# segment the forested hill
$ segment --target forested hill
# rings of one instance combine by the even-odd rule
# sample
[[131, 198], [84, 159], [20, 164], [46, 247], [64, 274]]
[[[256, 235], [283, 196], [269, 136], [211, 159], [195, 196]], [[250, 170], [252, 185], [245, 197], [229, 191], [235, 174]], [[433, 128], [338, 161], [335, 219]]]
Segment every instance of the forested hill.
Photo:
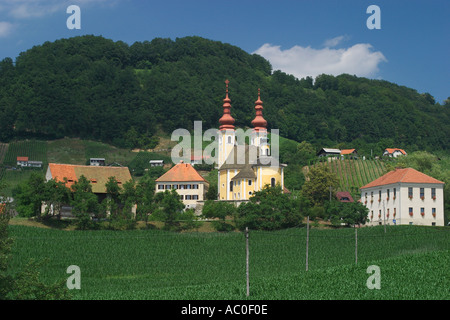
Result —
[[398, 147], [412, 150], [450, 150], [450, 102], [440, 106], [430, 95], [385, 81], [365, 79], [349, 75], [334, 76], [322, 75], [316, 78], [297, 79], [279, 71], [273, 71], [269, 62], [257, 55], [252, 55], [234, 46], [197, 37], [187, 37], [174, 40], [158, 38], [130, 45], [96, 36], [83, 36], [43, 43], [20, 54], [16, 59], [6, 58], [0, 62], [0, 141], [6, 141], [16, 138], [57, 138], [65, 136], [99, 140], [121, 146], [135, 147], [144, 145], [161, 129], [169, 135], [176, 128], [192, 129], [194, 120], [202, 120], [204, 129], [217, 128], [222, 109], [225, 87], [224, 80], [229, 78], [233, 117], [239, 127], [249, 126], [254, 116], [254, 103], [257, 98], [257, 90], [261, 87], [261, 98], [264, 102], [264, 115], [270, 128], [279, 129], [282, 136], [298, 141], [307, 141], [318, 147], [349, 147], [363, 149], [371, 148]]

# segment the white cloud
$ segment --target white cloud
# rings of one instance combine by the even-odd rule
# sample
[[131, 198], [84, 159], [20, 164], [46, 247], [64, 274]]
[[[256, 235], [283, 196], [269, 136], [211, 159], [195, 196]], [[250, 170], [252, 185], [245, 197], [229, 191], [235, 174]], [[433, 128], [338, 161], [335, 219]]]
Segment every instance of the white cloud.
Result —
[[0, 37], [4, 37], [8, 36], [11, 32], [13, 28], [13, 24], [9, 22], [4, 21], [0, 21]]
[[338, 75], [344, 73], [365, 77], [374, 77], [379, 70], [378, 65], [382, 62], [388, 61], [380, 51], [373, 51], [371, 45], [362, 43], [354, 45], [348, 48], [336, 49], [331, 48], [346, 38], [343, 36], [325, 41], [325, 48], [321, 49], [315, 49], [310, 47], [294, 46], [290, 49], [282, 50], [280, 46], [265, 44], [254, 52], [269, 60], [274, 70], [280, 70], [286, 73], [291, 74], [300, 79], [309, 76], [314, 78], [318, 75], [325, 73], [325, 74]]
[[349, 37], [345, 35], [346, 36], [342, 35], [343, 36], [338, 36], [334, 38], [330, 39], [328, 39], [324, 42], [324, 46], [327, 47], [334, 47], [341, 43], [342, 41], [350, 39], [349, 38]]

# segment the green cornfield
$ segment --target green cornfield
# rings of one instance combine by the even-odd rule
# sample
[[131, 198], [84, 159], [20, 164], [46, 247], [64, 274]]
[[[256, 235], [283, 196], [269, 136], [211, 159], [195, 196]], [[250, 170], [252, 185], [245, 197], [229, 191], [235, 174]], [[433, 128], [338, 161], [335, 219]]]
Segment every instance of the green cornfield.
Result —
[[[71, 290], [72, 299], [98, 300], [102, 299], [149, 300], [195, 300], [262, 299], [266, 300], [347, 299], [449, 299], [450, 280], [447, 273], [450, 262], [450, 230], [444, 227], [438, 228], [414, 226], [387, 226], [385, 233], [383, 226], [352, 229], [310, 229], [308, 247], [308, 271], [306, 271], [306, 228], [296, 228], [274, 232], [249, 231], [249, 262], [250, 296], [246, 297], [246, 247], [245, 236], [242, 232], [219, 233], [172, 233], [159, 230], [101, 231], [70, 231], [11, 225], [8, 232], [14, 240], [10, 272], [20, 271], [30, 259], [47, 261], [40, 269], [42, 282], [51, 283], [69, 278], [67, 268], [72, 265], [79, 266], [81, 273], [81, 290]], [[369, 274], [366, 269], [373, 264], [380, 268], [381, 289], [369, 289], [366, 284]]]

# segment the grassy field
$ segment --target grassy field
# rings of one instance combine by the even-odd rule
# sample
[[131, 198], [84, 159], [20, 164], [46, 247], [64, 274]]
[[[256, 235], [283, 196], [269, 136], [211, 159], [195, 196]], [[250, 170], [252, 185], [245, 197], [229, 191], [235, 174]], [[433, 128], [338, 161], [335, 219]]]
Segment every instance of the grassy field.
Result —
[[[81, 272], [81, 290], [72, 290], [73, 299], [214, 299], [246, 299], [245, 256], [245, 235], [239, 232], [223, 233], [171, 233], [158, 230], [106, 231], [67, 231], [10, 224], [9, 231], [14, 240], [12, 261], [10, 270], [19, 270], [31, 259], [49, 259], [41, 270], [41, 279], [49, 283], [68, 278], [66, 270], [69, 265], [79, 265]], [[413, 226], [389, 226], [384, 234], [383, 227], [358, 228], [357, 265], [355, 261], [355, 229], [310, 229], [308, 271], [305, 272], [306, 228], [292, 229], [274, 232], [250, 231], [250, 299], [449, 299], [449, 279], [447, 273], [450, 260], [450, 229]], [[380, 266], [381, 290], [369, 290], [365, 284], [369, 276], [366, 268], [371, 265]]]

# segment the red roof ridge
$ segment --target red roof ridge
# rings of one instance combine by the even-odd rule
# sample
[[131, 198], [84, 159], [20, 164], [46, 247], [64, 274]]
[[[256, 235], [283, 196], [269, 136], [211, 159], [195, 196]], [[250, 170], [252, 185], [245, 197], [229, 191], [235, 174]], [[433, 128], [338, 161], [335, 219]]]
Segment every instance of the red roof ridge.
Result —
[[399, 183], [426, 183], [443, 184], [445, 183], [425, 174], [416, 170], [412, 168], [396, 168], [396, 169], [385, 174], [364, 186], [359, 189], [362, 189], [390, 184]]
[[181, 162], [172, 167], [172, 168], [154, 181], [158, 182], [181, 181], [198, 181], [207, 182], [195, 169], [190, 163], [185, 163]]

